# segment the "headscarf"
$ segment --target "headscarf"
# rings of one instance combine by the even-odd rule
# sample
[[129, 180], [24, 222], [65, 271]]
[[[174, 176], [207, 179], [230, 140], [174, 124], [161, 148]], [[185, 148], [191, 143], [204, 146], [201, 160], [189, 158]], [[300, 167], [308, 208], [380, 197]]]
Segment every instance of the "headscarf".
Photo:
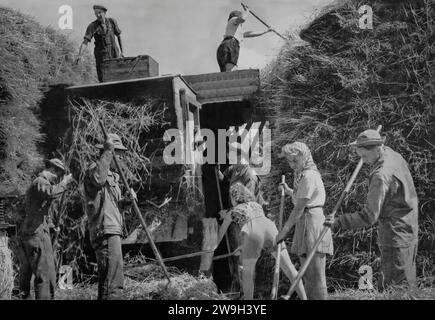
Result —
[[255, 197], [250, 191], [250, 190], [241, 183], [239, 182], [235, 182], [237, 183], [232, 184], [230, 188], [230, 196], [233, 201], [234, 201], [235, 205], [242, 204], [240, 203], [254, 202], [256, 201]]
[[302, 178], [303, 172], [306, 170], [313, 170], [318, 171], [317, 167], [314, 162], [310, 150], [306, 144], [302, 142], [293, 142], [295, 143], [287, 144], [282, 147], [282, 152], [287, 155], [296, 156], [302, 157], [302, 161], [303, 165], [301, 169], [295, 170], [294, 175], [295, 176], [294, 181], [294, 189], [297, 190], [299, 183]]

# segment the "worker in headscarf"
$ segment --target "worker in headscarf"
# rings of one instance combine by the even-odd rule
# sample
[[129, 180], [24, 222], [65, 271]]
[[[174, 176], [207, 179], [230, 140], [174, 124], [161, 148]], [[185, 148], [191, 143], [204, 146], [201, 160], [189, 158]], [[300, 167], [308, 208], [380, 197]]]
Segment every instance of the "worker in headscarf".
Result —
[[[280, 184], [280, 189], [284, 188], [285, 193], [292, 197], [294, 207], [288, 219], [276, 239], [277, 243], [283, 241], [293, 226], [295, 226], [295, 230], [291, 250], [292, 253], [298, 255], [302, 264], [304, 264], [306, 258], [313, 248], [316, 241], [322, 231], [325, 218], [323, 211], [326, 196], [322, 178], [312, 158], [311, 152], [306, 144], [301, 142], [295, 142], [283, 146], [280, 156], [285, 158], [294, 172], [294, 185], [292, 190], [286, 183]], [[313, 259], [309, 265], [303, 278], [305, 282], [305, 286], [308, 299], [319, 300], [323, 300], [327, 299], [327, 291], [325, 270], [326, 266], [326, 254], [333, 254], [333, 248], [331, 232], [329, 229], [319, 246]]]
[[[89, 24], [86, 30], [83, 42], [81, 44], [76, 62], [77, 64], [80, 59], [89, 42], [94, 38], [95, 42], [94, 55], [95, 57], [98, 79], [101, 83], [103, 79], [102, 62], [105, 60], [123, 57], [123, 49], [121, 37], [121, 31], [115, 19], [106, 17], [107, 8], [101, 5], [94, 5], [93, 7], [95, 15], [97, 19]], [[116, 43], [115, 37], [118, 39], [119, 49]]]
[[351, 145], [362, 159], [364, 163], [371, 166], [371, 170], [369, 178], [369, 186], [366, 203], [362, 210], [354, 213], [341, 215], [333, 220], [329, 217], [327, 222], [335, 232], [340, 228], [345, 230], [369, 227], [378, 222], [378, 238], [381, 254], [381, 276], [378, 283], [380, 291], [393, 284], [399, 285], [405, 283], [413, 286], [416, 281], [416, 261], [418, 237], [418, 197], [408, 165], [402, 156], [384, 144], [385, 139], [375, 130], [370, 129], [361, 133]]
[[[236, 156], [237, 162], [229, 165], [223, 173], [218, 171], [220, 181], [226, 180], [228, 183], [229, 189], [235, 183], [239, 182], [249, 190], [254, 196], [256, 201], [261, 205], [265, 205], [266, 203], [263, 198], [260, 188], [260, 180], [253, 169], [250, 167], [248, 157], [248, 151], [244, 144], [241, 144], [237, 142], [230, 142], [228, 150], [228, 158], [230, 162], [234, 160], [232, 156]], [[239, 291], [241, 281], [240, 276], [241, 263], [240, 258], [237, 256], [231, 259], [230, 268], [231, 266], [233, 277], [231, 286], [233, 291]], [[232, 251], [239, 247], [241, 243], [240, 233], [234, 223], [228, 227], [228, 235], [230, 250]]]
[[254, 169], [249, 165], [248, 156], [248, 151], [243, 147], [245, 146], [237, 142], [233, 142], [229, 144], [229, 159], [231, 152], [233, 152], [240, 157], [239, 163], [231, 164], [225, 169], [223, 173], [219, 171], [219, 178], [221, 181], [225, 179], [227, 180], [230, 186], [237, 182], [241, 182], [244, 186], [248, 188], [255, 197], [257, 202], [261, 205], [265, 204], [262, 194], [261, 189], [261, 182]]
[[[256, 262], [260, 257], [263, 250], [271, 250], [274, 246], [275, 238], [279, 232], [274, 223], [264, 215], [262, 206], [257, 203], [255, 198], [249, 190], [238, 181], [230, 186], [230, 198], [232, 206], [231, 210], [224, 210], [219, 213], [224, 220], [219, 230], [218, 241], [222, 239], [229, 225], [233, 222], [236, 227], [241, 239], [241, 256], [243, 269], [242, 273], [243, 293], [244, 299], [252, 300], [254, 293], [254, 283]], [[291, 261], [288, 253], [284, 245], [281, 254], [281, 268], [288, 278], [293, 282], [297, 275], [297, 271]], [[302, 281], [300, 281], [296, 290], [300, 299], [306, 300], [306, 296]], [[276, 253], [274, 250], [273, 254], [276, 259]]]

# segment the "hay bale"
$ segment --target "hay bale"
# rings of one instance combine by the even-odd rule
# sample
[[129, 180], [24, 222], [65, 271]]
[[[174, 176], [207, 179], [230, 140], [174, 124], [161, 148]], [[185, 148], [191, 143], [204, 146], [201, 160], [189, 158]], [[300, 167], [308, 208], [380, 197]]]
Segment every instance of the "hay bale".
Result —
[[[266, 190], [272, 197], [272, 212], [278, 212], [279, 198], [277, 187], [281, 174], [290, 172], [289, 165], [275, 156], [284, 144], [299, 140], [309, 145], [323, 178], [327, 194], [326, 213], [331, 211], [357, 163], [357, 157], [350, 153], [347, 144], [365, 129], [383, 125], [382, 134], [387, 136], [386, 144], [403, 155], [409, 164], [420, 202], [420, 214], [419, 257], [425, 258], [417, 262], [418, 271], [426, 276], [435, 273], [435, 262], [431, 253], [435, 237], [433, 220], [435, 185], [435, 91], [431, 67], [435, 58], [435, 1], [402, 1], [393, 5], [380, 1], [367, 1], [349, 0], [341, 3], [324, 12], [301, 32], [301, 37], [309, 43], [302, 46], [295, 46], [289, 42], [282, 49], [276, 60], [262, 73], [263, 93], [259, 106], [267, 114], [272, 126], [272, 170], [264, 184]], [[379, 265], [375, 260], [377, 251], [375, 227], [363, 230], [341, 233], [335, 236], [336, 253], [328, 263], [328, 274], [349, 285], [357, 284], [359, 266], [363, 264], [373, 265], [376, 274]], [[359, 175], [340, 213], [361, 210], [366, 198], [368, 170], [366, 165]], [[355, 19], [358, 15], [357, 8], [364, 4], [372, 5], [375, 25], [373, 30], [360, 30]], [[286, 212], [290, 213], [291, 205], [289, 200]], [[424, 266], [419, 262], [424, 260]]]
[[12, 260], [12, 253], [8, 246], [8, 239], [7, 234], [0, 230], [0, 300], [10, 300], [12, 296], [12, 290], [14, 286], [14, 276]]

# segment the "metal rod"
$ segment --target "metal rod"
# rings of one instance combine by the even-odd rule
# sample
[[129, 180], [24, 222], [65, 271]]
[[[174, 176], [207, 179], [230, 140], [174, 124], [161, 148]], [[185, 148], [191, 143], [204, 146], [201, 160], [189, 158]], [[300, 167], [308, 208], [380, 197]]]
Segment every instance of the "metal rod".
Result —
[[[200, 256], [214, 252], [214, 250], [203, 250], [205, 251], [201, 251], [193, 253], [184, 254], [182, 255], [165, 258], [161, 259], [165, 262], [177, 261], [178, 260], [190, 258]], [[213, 257], [213, 260], [218, 260], [226, 258], [237, 254], [241, 249], [240, 247], [230, 253], [228, 253]], [[134, 267], [138, 267], [143, 266], [148, 264], [146, 263], [142, 263], [144, 264], [139, 264], [134, 266]]]
[[[259, 17], [253, 12], [249, 9], [249, 12], [258, 20], [264, 25], [268, 28], [273, 30], [274, 33], [280, 37], [285, 40], [289, 40], [272, 28], [272, 27]], [[241, 3], [242, 7], [244, 8], [248, 8], [248, 6], [243, 3]]]
[[[314, 256], [319, 245], [323, 238], [326, 234], [330, 226], [324, 226], [324, 227], [320, 235], [316, 241], [313, 248], [307, 257], [306, 261], [302, 266], [295, 280], [288, 291], [287, 295], [283, 296], [283, 299], [288, 300], [294, 291], [299, 281], [300, 281]], [[363, 162], [362, 157], [358, 163], [353, 173], [335, 206], [331, 214], [333, 218], [341, 206], [342, 203], [345, 197], [348, 193], [354, 182], [361, 168], [362, 168]], [[383, 126], [378, 126], [377, 130], [379, 133]]]
[[[169, 283], [171, 282], [169, 274], [166, 268], [159, 252], [148, 230], [148, 228], [135, 199], [132, 199], [133, 208], [139, 219], [141, 224], [143, 227], [146, 234], [147, 238], [156, 257]], [[116, 153], [113, 154], [113, 159], [117, 168], [122, 181], [127, 190], [130, 192], [130, 188], [128, 183], [122, 170], [117, 157]], [[108, 139], [108, 135], [106, 130], [102, 121], [98, 121], [103, 132], [105, 139]]]
[[[271, 294], [271, 300], [276, 300], [278, 291], [279, 281], [280, 261], [282, 242], [277, 245], [277, 252], [275, 264], [273, 282]], [[282, 229], [283, 215], [285, 196], [285, 191], [283, 187], [282, 186], [281, 195], [280, 209], [279, 212], [278, 229], [280, 230]], [[285, 183], [285, 175], [282, 175], [281, 183]]]

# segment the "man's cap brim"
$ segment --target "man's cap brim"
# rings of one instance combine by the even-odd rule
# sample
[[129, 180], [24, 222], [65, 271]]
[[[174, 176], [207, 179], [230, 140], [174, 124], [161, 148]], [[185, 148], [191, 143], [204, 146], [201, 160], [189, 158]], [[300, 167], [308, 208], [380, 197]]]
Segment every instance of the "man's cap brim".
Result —
[[106, 12], [107, 12], [107, 8], [103, 6], [99, 5], [94, 5], [93, 8], [95, 10], [100, 9], [98, 10], [102, 10]]
[[[115, 150], [127, 151], [128, 150], [127, 148], [123, 146], [124, 147], [115, 147]], [[94, 146], [99, 149], [104, 149], [104, 146], [102, 144], [98, 144]]]
[[359, 147], [372, 146], [381, 145], [385, 143], [385, 137], [382, 137], [381, 140], [377, 139], [373, 140], [360, 141], [356, 140], [349, 144], [349, 146], [354, 147]]

